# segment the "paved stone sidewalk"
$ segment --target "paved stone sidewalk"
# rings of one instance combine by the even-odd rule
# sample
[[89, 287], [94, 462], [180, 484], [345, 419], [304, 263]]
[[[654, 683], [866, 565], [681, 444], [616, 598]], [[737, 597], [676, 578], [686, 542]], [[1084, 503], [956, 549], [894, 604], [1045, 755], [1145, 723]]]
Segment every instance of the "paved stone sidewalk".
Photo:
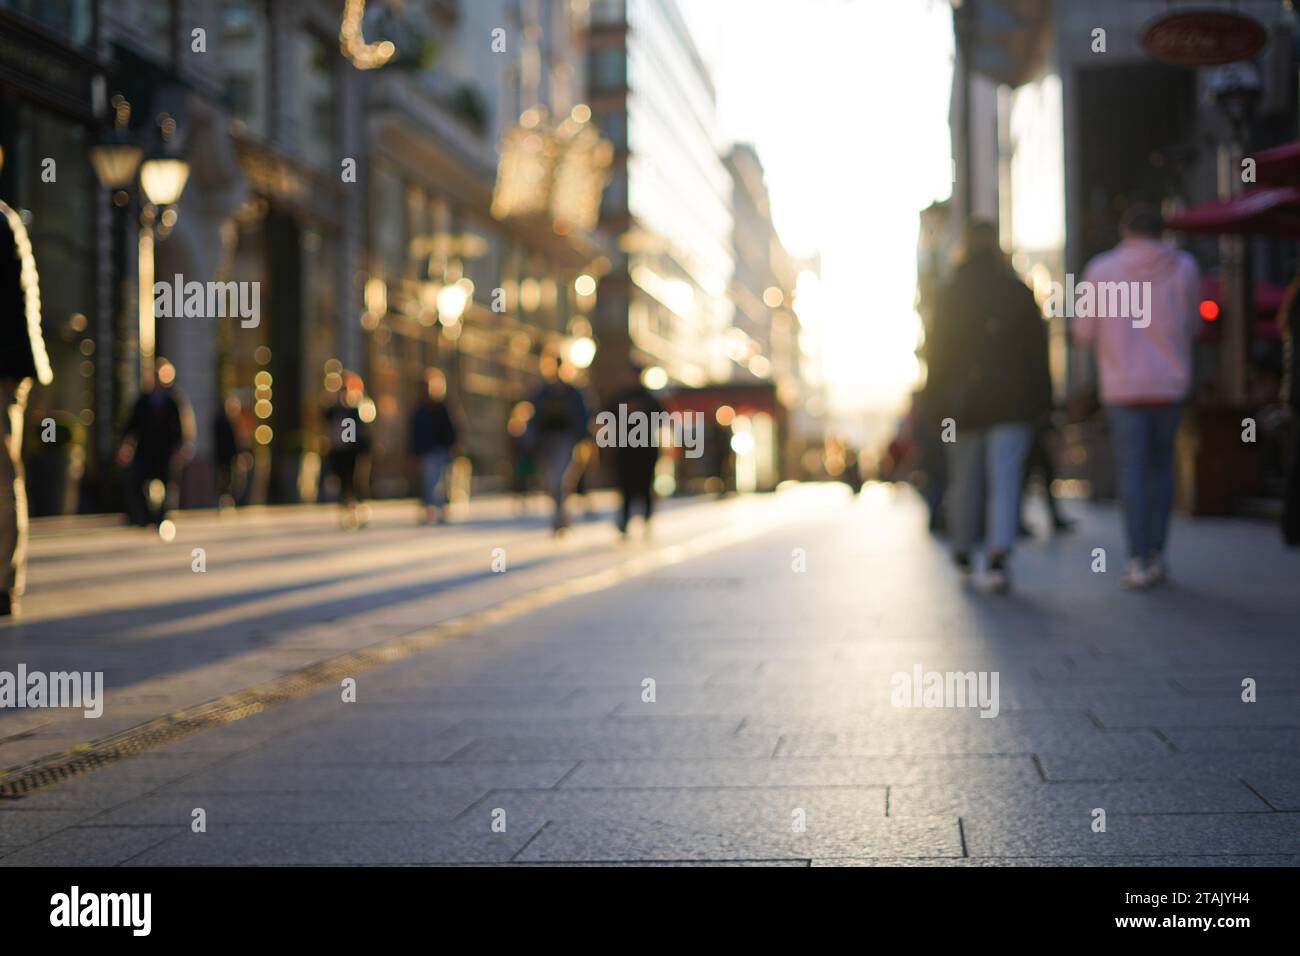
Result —
[[[1172, 582], [1164, 589], [1135, 595], [1119, 589], [1120, 537], [1113, 510], [1075, 505], [1081, 529], [1070, 537], [1030, 542], [1016, 558], [1016, 593], [996, 598], [962, 586], [907, 491], [871, 485], [857, 501], [825, 488], [756, 538], [573, 597], [358, 677], [356, 704], [332, 689], [0, 805], [0, 865], [657, 863], [742, 862], [801, 865], [1300, 864], [1300, 555], [1284, 552], [1272, 527], [1244, 522], [1179, 520], [1174, 530]], [[891, 704], [891, 677], [922, 671], [998, 672], [997, 717], [983, 718], [976, 708], [900, 708]], [[778, 497], [748, 500], [729, 520], [747, 521], [788, 506]], [[1094, 547], [1108, 549], [1109, 573], [1090, 572]], [[1258, 682], [1258, 703], [1240, 701], [1244, 678]], [[206, 833], [190, 828], [196, 807], [206, 814]], [[1105, 810], [1106, 832], [1092, 829], [1097, 809]]]

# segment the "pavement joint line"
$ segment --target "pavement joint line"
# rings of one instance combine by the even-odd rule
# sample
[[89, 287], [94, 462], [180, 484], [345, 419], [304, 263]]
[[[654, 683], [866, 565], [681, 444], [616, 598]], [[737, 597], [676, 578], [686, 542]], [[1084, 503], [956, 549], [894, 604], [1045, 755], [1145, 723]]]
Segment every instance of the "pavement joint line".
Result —
[[232, 692], [197, 705], [165, 714], [134, 726], [10, 768], [0, 774], [0, 800], [18, 800], [35, 791], [187, 737], [250, 717], [320, 690], [337, 680], [400, 661], [444, 642], [573, 598], [604, 590], [650, 571], [667, 567], [757, 538], [788, 523], [791, 517], [784, 513], [776, 518], [744, 527], [726, 526], [686, 542], [662, 547], [599, 571], [509, 597], [496, 604], [456, 616], [411, 635], [394, 638], [316, 662], [275, 679]]
[[559, 790], [563, 783], [579, 770], [584, 762], [581, 759], [575, 762], [574, 766], [564, 773], [549, 790]]
[[1275, 806], [1262, 795], [1259, 791], [1243, 778], [1239, 777], [1238, 780], [1268, 807], [1272, 812], [1281, 812]]
[[545, 830], [549, 826], [551, 821], [547, 820], [541, 826], [510, 858], [510, 862], [516, 862], [519, 855], [525, 851], [531, 843], [539, 837]]

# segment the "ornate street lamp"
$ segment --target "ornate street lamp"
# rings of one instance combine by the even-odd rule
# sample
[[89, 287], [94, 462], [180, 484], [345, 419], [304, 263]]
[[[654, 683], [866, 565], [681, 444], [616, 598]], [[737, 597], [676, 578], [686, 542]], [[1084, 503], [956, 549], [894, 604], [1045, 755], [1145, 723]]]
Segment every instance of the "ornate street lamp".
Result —
[[[126, 129], [131, 113], [130, 104], [119, 94], [113, 98], [115, 120], [114, 129], [105, 140], [90, 148], [90, 161], [102, 186], [115, 193], [114, 204], [120, 208], [127, 203], [127, 191], [134, 179], [138, 167], [143, 204], [138, 239], [138, 344], [141, 386], [146, 388], [152, 383], [155, 346], [154, 286], [154, 224], [159, 208], [173, 206], [179, 202], [190, 174], [190, 165], [185, 160], [160, 152], [141, 163], [142, 148], [129, 140]], [[160, 119], [164, 148], [176, 130], [175, 120], [164, 114]]]
[[144, 193], [149, 202], [158, 207], [172, 206], [178, 203], [187, 182], [190, 171], [189, 163], [182, 159], [167, 157], [157, 157], [145, 161], [140, 170], [141, 185]]

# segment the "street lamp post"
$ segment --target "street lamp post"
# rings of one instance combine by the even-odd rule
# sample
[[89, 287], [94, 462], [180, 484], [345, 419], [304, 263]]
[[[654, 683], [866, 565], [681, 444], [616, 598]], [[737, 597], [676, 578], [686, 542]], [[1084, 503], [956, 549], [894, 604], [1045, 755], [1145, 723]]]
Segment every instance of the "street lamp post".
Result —
[[147, 202], [141, 214], [141, 226], [139, 234], [139, 307], [138, 320], [141, 388], [147, 388], [152, 384], [156, 349], [156, 331], [153, 294], [155, 263], [155, 222], [161, 209], [178, 204], [189, 175], [189, 163], [177, 158], [159, 156], [147, 160], [141, 165], [140, 178], [142, 191]]
[[[185, 160], [160, 152], [141, 162], [142, 148], [129, 140], [125, 129], [131, 113], [128, 103], [119, 95], [114, 97], [115, 123], [113, 132], [101, 143], [90, 149], [90, 160], [102, 187], [113, 192], [114, 208], [122, 209], [129, 200], [128, 189], [134, 180], [138, 167], [142, 202], [138, 240], [138, 294], [137, 325], [140, 387], [146, 388], [152, 384], [156, 342], [156, 332], [153, 300], [155, 225], [160, 209], [176, 205], [187, 183], [190, 167]], [[165, 149], [175, 129], [175, 121], [164, 115], [160, 121]]]

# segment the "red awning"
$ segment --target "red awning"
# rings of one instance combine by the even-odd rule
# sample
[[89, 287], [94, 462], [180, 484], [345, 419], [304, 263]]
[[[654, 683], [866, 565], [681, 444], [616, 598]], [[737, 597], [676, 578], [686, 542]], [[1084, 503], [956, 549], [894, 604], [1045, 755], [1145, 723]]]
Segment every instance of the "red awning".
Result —
[[1165, 220], [1166, 228], [1177, 231], [1225, 234], [1253, 234], [1294, 237], [1300, 237], [1300, 187], [1261, 187], [1243, 193], [1228, 200], [1219, 200], [1195, 206]]
[[1256, 176], [1259, 183], [1277, 186], [1289, 186], [1300, 185], [1300, 140], [1258, 152], [1254, 156], [1256, 163]]
[[[1281, 306], [1286, 291], [1285, 287], [1270, 282], [1255, 282], [1252, 287], [1255, 301], [1255, 307], [1258, 313], [1271, 319]], [[1202, 277], [1202, 297], [1221, 302], [1222, 284], [1220, 275], [1212, 273]]]

